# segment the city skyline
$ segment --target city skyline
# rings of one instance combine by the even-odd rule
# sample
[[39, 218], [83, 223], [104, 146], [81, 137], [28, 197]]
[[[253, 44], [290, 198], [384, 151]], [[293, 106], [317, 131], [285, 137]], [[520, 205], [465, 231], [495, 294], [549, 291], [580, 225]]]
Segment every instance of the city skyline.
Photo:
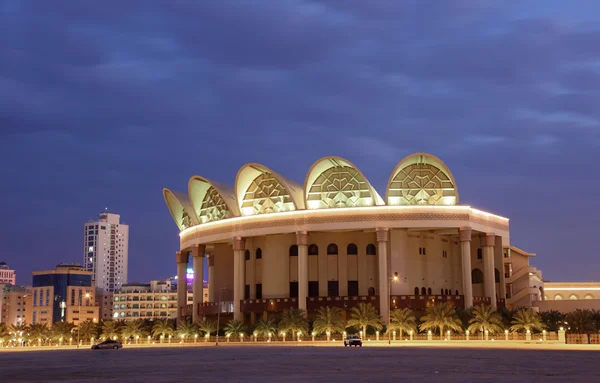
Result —
[[410, 5], [354, 2], [332, 6], [322, 2], [291, 1], [265, 7], [244, 4], [235, 9], [215, 3], [123, 4], [119, 7], [69, 4], [69, 12], [53, 13], [55, 5], [0, 2], [0, 27], [6, 48], [0, 60], [0, 158], [3, 162], [0, 216], [0, 259], [16, 270], [19, 285], [31, 284], [32, 271], [50, 269], [62, 262], [81, 262], [81, 232], [83, 223], [108, 207], [130, 226], [129, 281], [144, 281], [176, 275], [175, 253], [179, 248], [177, 231], [162, 198], [163, 186], [186, 191], [186, 179], [197, 174], [233, 186], [236, 171], [248, 161], [258, 162], [301, 183], [306, 169], [320, 157], [331, 154], [347, 158], [363, 171], [381, 194], [393, 166], [409, 153], [421, 151], [437, 154], [452, 170], [460, 186], [461, 202], [511, 219], [511, 244], [538, 254], [531, 263], [544, 272], [544, 278], [553, 281], [586, 281], [595, 279], [600, 269], [594, 237], [599, 201], [578, 188], [593, 192], [600, 184], [592, 166], [600, 160], [600, 115], [596, 106], [600, 98], [600, 73], [594, 63], [600, 58], [600, 11], [592, 1], [573, 9], [559, 1], [548, 1], [542, 9], [516, 3], [499, 2], [485, 7], [466, 1], [432, 8], [423, 1]]

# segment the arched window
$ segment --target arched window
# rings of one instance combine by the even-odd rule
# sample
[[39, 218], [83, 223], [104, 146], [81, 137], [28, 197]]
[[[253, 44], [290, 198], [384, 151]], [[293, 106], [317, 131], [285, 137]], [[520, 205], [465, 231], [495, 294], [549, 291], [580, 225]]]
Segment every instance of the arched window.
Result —
[[423, 255], [426, 255], [426, 249], [424, 246], [423, 248], [422, 252], [423, 250]]
[[457, 289], [455, 292], [455, 295], [459, 296], [457, 295], [459, 295], [459, 291]]
[[569, 299], [572, 300], [578, 300], [578, 296], [574, 294], [573, 294], [571, 295], [570, 295]]
[[482, 259], [482, 250], [483, 249], [479, 248], [477, 250], [477, 259]]
[[423, 248], [419, 247], [419, 255], [422, 255], [423, 253]]
[[421, 295], [426, 295], [427, 292], [425, 287], [422, 287], [421, 290]]
[[357, 244], [352, 243], [347, 246], [347, 255], [357, 255], [358, 253], [358, 249], [356, 245]]
[[376, 255], [377, 251], [376, 250], [376, 246], [373, 244], [368, 244], [366, 248], [366, 254], [369, 255]]
[[338, 247], [337, 245], [332, 243], [327, 246], [327, 255], [337, 255], [338, 253]]
[[585, 294], [585, 299], [587, 300], [594, 299], [593, 295], [589, 294], [587, 294], [586, 296]]
[[375, 289], [372, 287], [371, 286], [368, 290], [368, 295], [370, 296], [374, 296], [375, 294]]
[[298, 256], [298, 246], [296, 245], [291, 245], [289, 249], [289, 255], [290, 257], [294, 256]]
[[476, 269], [472, 270], [472, 284], [479, 284], [483, 283], [483, 274], [481, 270], [479, 269]]
[[414, 289], [414, 295], [419, 295], [419, 289], [420, 288], [416, 287]]
[[317, 256], [318, 254], [318, 246], [315, 244], [310, 244], [308, 248], [308, 255], [311, 256]]
[[429, 287], [427, 291], [428, 295], [432, 295], [432, 289], [430, 288]]
[[448, 289], [445, 289], [445, 295], [448, 295]]
[[245, 250], [245, 260], [250, 260], [250, 252], [249, 250]]
[[558, 295], [555, 295], [554, 300], [563, 300], [563, 298], [560, 294], [556, 294]]
[[262, 252], [261, 248], [258, 248], [256, 251], [255, 256], [256, 254], [256, 259], [262, 259]]
[[500, 283], [500, 273], [498, 269], [495, 269], [495, 283]]
[[444, 294], [444, 290], [442, 287], [441, 291], [441, 295], [446, 295]]

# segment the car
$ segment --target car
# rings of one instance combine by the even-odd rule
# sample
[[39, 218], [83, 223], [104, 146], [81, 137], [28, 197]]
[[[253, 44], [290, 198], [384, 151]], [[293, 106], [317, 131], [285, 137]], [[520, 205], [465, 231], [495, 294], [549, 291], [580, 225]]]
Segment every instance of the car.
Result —
[[348, 335], [344, 340], [344, 345], [345, 347], [349, 346], [353, 346], [358, 347], [356, 346], [362, 347], [362, 339], [357, 335]]
[[97, 344], [96, 344], [91, 347], [92, 350], [105, 349], [114, 349], [116, 350], [123, 347], [122, 343], [118, 341], [109, 339]]

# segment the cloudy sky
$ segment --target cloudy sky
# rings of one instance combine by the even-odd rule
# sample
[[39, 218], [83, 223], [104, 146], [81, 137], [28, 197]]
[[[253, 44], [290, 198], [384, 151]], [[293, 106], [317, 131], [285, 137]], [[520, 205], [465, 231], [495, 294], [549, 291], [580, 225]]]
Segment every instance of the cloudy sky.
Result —
[[455, 174], [462, 202], [511, 218], [511, 243], [537, 254], [533, 262], [549, 280], [598, 280], [600, 258], [595, 237], [599, 232], [600, 95], [600, 5], [595, 1], [480, 1], [276, 0], [52, 1], [0, 0], [0, 258], [18, 270], [18, 284], [31, 283], [31, 270], [52, 267], [61, 261], [82, 262], [83, 224], [107, 206], [130, 225], [130, 281], [175, 275], [174, 253], [178, 248], [177, 230], [164, 203], [161, 188], [186, 189], [188, 177], [197, 174], [232, 185], [238, 169], [246, 162], [260, 162], [302, 183], [310, 164], [324, 155], [340, 155], [355, 163], [383, 195], [391, 169], [406, 155], [418, 151], [431, 152], [444, 160]]

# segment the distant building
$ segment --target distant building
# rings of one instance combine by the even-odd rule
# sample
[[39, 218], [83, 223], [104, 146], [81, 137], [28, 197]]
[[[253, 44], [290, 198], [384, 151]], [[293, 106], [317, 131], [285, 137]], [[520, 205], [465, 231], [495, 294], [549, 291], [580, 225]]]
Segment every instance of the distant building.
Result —
[[72, 264], [62, 264], [57, 266], [55, 270], [49, 270], [33, 272], [32, 303], [32, 316], [31, 323], [45, 323], [49, 325], [61, 321], [73, 322], [77, 325], [81, 321], [99, 321], [99, 308], [95, 300], [96, 295], [95, 288], [92, 284], [92, 273], [83, 269], [80, 265]]
[[[113, 294], [113, 319], [117, 320], [154, 319], [160, 319], [175, 318], [177, 311], [177, 291], [173, 280], [169, 279], [165, 280], [154, 280], [149, 283], [132, 283], [123, 285], [121, 289]], [[190, 304], [193, 300], [193, 293], [187, 292], [187, 299]], [[204, 289], [204, 299], [208, 300], [208, 288], [205, 284]]]
[[3, 285], [0, 289], [0, 299], [1, 303], [0, 308], [0, 323], [4, 323], [8, 325], [23, 325], [31, 323], [31, 287], [25, 287], [9, 285]]
[[107, 213], [101, 213], [98, 220], [89, 222], [85, 224], [84, 233], [84, 246], [83, 265], [86, 270], [92, 272], [92, 279], [96, 287], [102, 288], [106, 292], [113, 292], [119, 289], [123, 284], [127, 283], [128, 271], [128, 250], [129, 226], [124, 224], [120, 223], [120, 214]]
[[113, 294], [115, 293], [105, 291], [100, 288], [96, 288], [96, 301], [99, 305], [99, 316], [101, 321], [108, 320], [113, 320]]
[[3, 262], [0, 262], [0, 283], [7, 284], [16, 285], [16, 275], [15, 271], [10, 269], [7, 263]]

